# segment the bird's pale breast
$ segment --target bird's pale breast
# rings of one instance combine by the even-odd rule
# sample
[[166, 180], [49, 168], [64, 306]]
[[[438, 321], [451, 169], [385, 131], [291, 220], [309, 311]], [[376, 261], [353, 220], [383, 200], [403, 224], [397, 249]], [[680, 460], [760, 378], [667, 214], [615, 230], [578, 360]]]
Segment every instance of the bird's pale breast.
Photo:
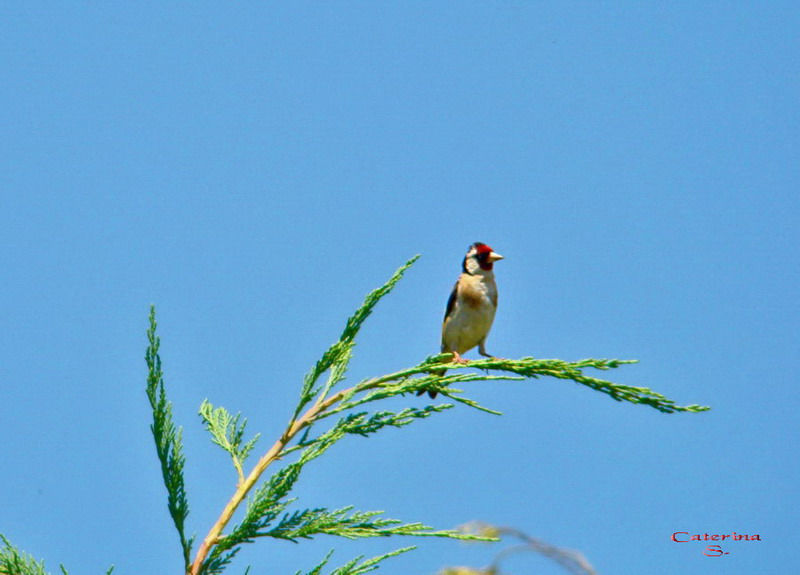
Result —
[[457, 301], [452, 315], [446, 323], [443, 330], [443, 349], [450, 351], [456, 351], [462, 354], [477, 346], [488, 334], [491, 328], [495, 314], [496, 287], [493, 281], [483, 281], [483, 277], [463, 276], [459, 288], [460, 296]]

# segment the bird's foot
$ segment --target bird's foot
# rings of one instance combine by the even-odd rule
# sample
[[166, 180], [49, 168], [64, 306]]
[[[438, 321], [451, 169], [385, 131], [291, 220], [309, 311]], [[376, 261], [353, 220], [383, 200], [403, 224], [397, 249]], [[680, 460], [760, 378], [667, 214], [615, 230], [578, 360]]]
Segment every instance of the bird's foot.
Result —
[[453, 358], [452, 356], [451, 363], [461, 364], [459, 365], [465, 365], [469, 364], [469, 360], [466, 359], [456, 352], [452, 352]]

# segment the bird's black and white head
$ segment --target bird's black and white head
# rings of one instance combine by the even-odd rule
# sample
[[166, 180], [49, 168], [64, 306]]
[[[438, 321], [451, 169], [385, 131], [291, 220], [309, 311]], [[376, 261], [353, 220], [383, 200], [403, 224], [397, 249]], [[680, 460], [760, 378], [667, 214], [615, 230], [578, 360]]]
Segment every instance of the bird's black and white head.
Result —
[[494, 251], [488, 245], [478, 242], [471, 245], [462, 263], [463, 272], [471, 275], [491, 273], [493, 269], [493, 263], [504, 257]]

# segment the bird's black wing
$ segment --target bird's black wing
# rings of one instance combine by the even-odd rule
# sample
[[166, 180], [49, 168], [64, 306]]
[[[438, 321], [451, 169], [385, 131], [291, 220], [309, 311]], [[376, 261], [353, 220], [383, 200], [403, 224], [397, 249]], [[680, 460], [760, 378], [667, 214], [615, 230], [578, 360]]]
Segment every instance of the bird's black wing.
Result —
[[458, 280], [452, 290], [447, 302], [446, 309], [444, 317], [445, 322], [453, 310], [457, 298]]

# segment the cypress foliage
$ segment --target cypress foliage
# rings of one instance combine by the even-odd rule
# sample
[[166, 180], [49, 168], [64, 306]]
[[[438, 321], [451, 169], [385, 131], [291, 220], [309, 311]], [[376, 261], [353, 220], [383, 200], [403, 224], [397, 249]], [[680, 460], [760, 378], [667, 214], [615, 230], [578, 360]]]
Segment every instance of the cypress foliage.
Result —
[[[360, 307], [347, 321], [340, 338], [327, 349], [303, 379], [298, 400], [283, 433], [247, 472], [245, 466], [259, 439], [259, 433], [246, 440], [246, 420], [204, 400], [198, 412], [214, 443], [227, 453], [238, 476], [234, 491], [192, 558], [194, 537], [186, 537], [185, 525], [189, 510], [183, 471], [186, 463], [182, 446], [182, 429], [175, 425], [163, 378], [155, 309], [151, 305], [145, 358], [148, 369], [146, 391], [153, 415], [151, 428], [167, 494], [167, 508], [176, 528], [187, 575], [212, 575], [224, 572], [243, 545], [264, 537], [296, 542], [325, 534], [351, 539], [402, 536], [425, 536], [478, 540], [496, 540], [491, 534], [477, 534], [456, 530], [437, 530], [417, 522], [409, 523], [382, 517], [382, 511], [361, 511], [351, 508], [295, 508], [291, 493], [304, 468], [345, 437], [353, 435], [368, 437], [388, 427], [400, 428], [454, 407], [457, 403], [493, 414], [500, 413], [464, 396], [459, 384], [478, 382], [537, 379], [545, 376], [574, 382], [621, 401], [648, 406], [665, 413], [706, 411], [708, 407], [696, 405], [681, 406], [649, 388], [624, 385], [586, 375], [586, 369], [607, 370], [630, 364], [636, 360], [588, 359], [571, 362], [554, 359], [480, 359], [465, 365], [447, 363], [447, 375], [439, 375], [450, 354], [431, 355], [417, 365], [364, 380], [348, 388], [337, 390], [347, 371], [358, 332], [378, 302], [392, 290], [419, 256], [415, 256], [398, 269], [385, 284], [369, 293]], [[16, 550], [4, 537], [5, 548], [0, 550], [0, 575], [47, 575], [42, 564]], [[374, 409], [373, 403], [393, 397], [406, 396], [417, 403], [416, 392], [430, 389], [455, 402], [421, 406], [412, 405], [396, 411]], [[331, 571], [329, 575], [356, 575], [377, 569], [380, 562], [415, 548], [406, 547], [369, 559], [358, 557]], [[304, 575], [322, 575], [331, 557], [331, 553]], [[241, 509], [239, 523], [233, 523], [234, 514]]]

